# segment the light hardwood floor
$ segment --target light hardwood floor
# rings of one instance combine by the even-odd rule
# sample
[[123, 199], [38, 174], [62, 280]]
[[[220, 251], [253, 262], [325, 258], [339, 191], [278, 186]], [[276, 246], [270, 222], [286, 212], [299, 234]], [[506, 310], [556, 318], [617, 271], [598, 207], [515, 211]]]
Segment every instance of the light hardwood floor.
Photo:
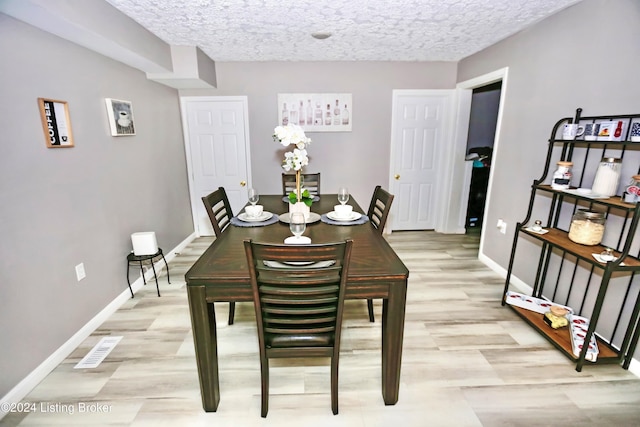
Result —
[[[368, 323], [366, 301], [348, 301], [344, 323], [340, 370], [339, 415], [331, 415], [328, 363], [326, 359], [273, 361], [271, 371], [270, 408], [267, 419], [260, 418], [260, 377], [253, 309], [249, 303], [237, 304], [236, 323], [229, 327], [226, 322], [228, 304], [217, 304], [221, 399], [217, 414], [202, 411], [184, 277], [186, 271], [213, 239], [198, 238], [169, 264], [173, 284], [168, 285], [163, 272], [160, 281], [162, 297], [156, 297], [154, 282], [141, 290], [97, 330], [24, 399], [37, 404], [37, 413], [10, 414], [0, 422], [1, 426], [254, 426], [346, 426], [351, 427], [398, 426], [640, 426], [640, 379], [616, 365], [587, 365], [580, 374], [572, 363], [500, 302], [503, 280], [477, 260], [478, 237], [420, 232], [395, 232], [387, 238], [411, 271], [408, 290], [400, 398], [395, 406], [385, 406], [381, 397], [380, 338], [381, 301], [376, 301], [376, 324]], [[125, 337], [97, 369], [73, 370], [74, 366], [100, 339], [108, 335]], [[105, 412], [87, 411], [90, 404], [98, 404]]]

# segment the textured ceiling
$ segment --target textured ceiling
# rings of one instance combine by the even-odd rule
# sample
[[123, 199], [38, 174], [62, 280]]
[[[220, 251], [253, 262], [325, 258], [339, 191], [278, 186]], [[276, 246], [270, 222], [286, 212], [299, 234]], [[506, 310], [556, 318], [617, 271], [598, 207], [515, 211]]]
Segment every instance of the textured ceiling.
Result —
[[[106, 0], [111, 4], [169, 44], [197, 46], [215, 61], [457, 61], [515, 33], [560, 10], [582, 0], [298, 0]], [[315, 32], [329, 32], [333, 35], [325, 40], [313, 39], [310, 34]]]

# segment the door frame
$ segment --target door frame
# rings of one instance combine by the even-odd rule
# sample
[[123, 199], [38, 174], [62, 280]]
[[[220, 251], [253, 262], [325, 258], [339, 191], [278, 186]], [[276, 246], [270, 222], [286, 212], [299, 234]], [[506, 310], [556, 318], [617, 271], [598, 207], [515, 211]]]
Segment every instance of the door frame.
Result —
[[[441, 185], [436, 198], [437, 209], [434, 215], [435, 231], [442, 232], [444, 227], [443, 220], [449, 205], [451, 196], [448, 190], [451, 184], [451, 180], [446, 178], [451, 175], [452, 157], [452, 139], [454, 128], [455, 117], [456, 95], [455, 90], [451, 89], [399, 89], [392, 91], [392, 116], [390, 144], [389, 185], [390, 192], [395, 186], [394, 169], [396, 156], [399, 155], [395, 149], [396, 145], [394, 139], [397, 129], [398, 124], [395, 119], [398, 98], [402, 96], [413, 96], [436, 97], [446, 98], [447, 102], [446, 118], [443, 122], [441, 129], [443, 133], [439, 155], [442, 160], [440, 172], [442, 176]], [[389, 223], [388, 230], [393, 230], [395, 223], [395, 212], [398, 207], [397, 203], [392, 208], [388, 220]]]
[[187, 104], [194, 102], [224, 102], [228, 101], [237, 102], [241, 102], [243, 107], [245, 140], [245, 157], [247, 176], [247, 188], [252, 185], [251, 166], [250, 140], [249, 131], [248, 96], [180, 96], [180, 104], [185, 152], [187, 166], [187, 170], [192, 220], [195, 234], [200, 237], [197, 214], [196, 205], [202, 203], [201, 198], [197, 195], [195, 190], [193, 168], [191, 157], [191, 145], [189, 136], [189, 132], [187, 110]]
[[[473, 89], [487, 85], [498, 81], [502, 81], [501, 91], [496, 124], [496, 129], [493, 147], [492, 164], [490, 169], [488, 183], [486, 199], [483, 215], [485, 219], [491, 203], [492, 187], [496, 168], [499, 164], [500, 158], [498, 152], [501, 139], [501, 129], [508, 82], [508, 66], [483, 75], [461, 82], [456, 85], [457, 89], [471, 92]], [[466, 213], [468, 202], [468, 197], [471, 175], [472, 174], [468, 173], [454, 177], [455, 181], [461, 180], [460, 184], [466, 190], [462, 200], [460, 200], [461, 209], [460, 213], [461, 217]], [[484, 256], [485, 231], [489, 221], [483, 221], [479, 247], [479, 257]], [[457, 151], [461, 148], [463, 152], [466, 151], [467, 137], [456, 139]], [[467, 113], [467, 134], [468, 132], [468, 122], [469, 118]]]

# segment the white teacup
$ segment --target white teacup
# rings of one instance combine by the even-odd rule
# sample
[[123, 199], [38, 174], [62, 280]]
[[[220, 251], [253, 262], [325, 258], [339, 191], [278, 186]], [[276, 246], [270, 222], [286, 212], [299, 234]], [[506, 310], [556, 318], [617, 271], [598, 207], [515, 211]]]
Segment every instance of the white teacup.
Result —
[[563, 129], [562, 138], [565, 140], [572, 140], [576, 138], [577, 136], [581, 136], [584, 132], [585, 130], [584, 126], [580, 126], [577, 124], [565, 124]]
[[353, 209], [354, 208], [350, 205], [335, 205], [334, 207], [334, 211], [337, 217], [342, 218], [347, 218], [351, 217]]
[[261, 205], [250, 205], [245, 207], [245, 211], [248, 217], [255, 218], [260, 217], [263, 213], [263, 206]]

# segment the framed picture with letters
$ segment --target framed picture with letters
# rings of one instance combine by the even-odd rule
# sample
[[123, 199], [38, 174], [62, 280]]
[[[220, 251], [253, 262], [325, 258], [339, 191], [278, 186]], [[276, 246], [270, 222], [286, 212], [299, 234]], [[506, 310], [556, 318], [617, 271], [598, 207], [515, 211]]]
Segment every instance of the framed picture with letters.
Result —
[[43, 98], [38, 98], [38, 102], [46, 144], [48, 148], [65, 148], [74, 146], [69, 111], [67, 102], [63, 101]]

